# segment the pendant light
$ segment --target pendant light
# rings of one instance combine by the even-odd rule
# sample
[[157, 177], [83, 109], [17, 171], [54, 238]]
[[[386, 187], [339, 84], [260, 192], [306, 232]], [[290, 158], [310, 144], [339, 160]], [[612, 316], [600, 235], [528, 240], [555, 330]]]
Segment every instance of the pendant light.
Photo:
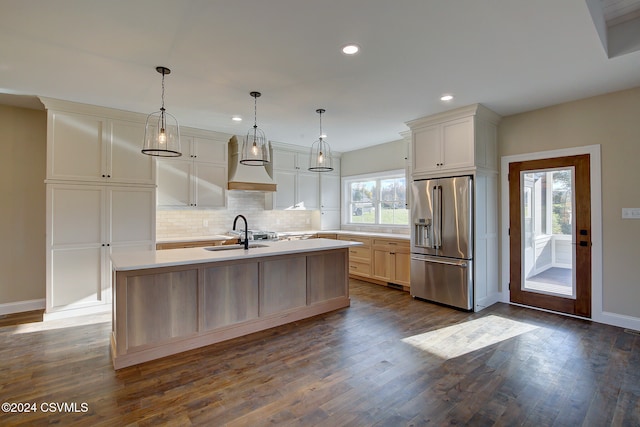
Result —
[[167, 67], [159, 66], [155, 70], [162, 75], [162, 104], [159, 111], [149, 114], [146, 120], [144, 146], [141, 153], [153, 156], [170, 157], [178, 157], [182, 155], [181, 150], [179, 127], [178, 123], [174, 116], [166, 112], [164, 105], [164, 94], [165, 90], [164, 83], [165, 75], [170, 74], [171, 70]]
[[323, 109], [317, 109], [316, 111], [320, 117], [320, 134], [319, 139], [312, 144], [311, 148], [310, 163], [308, 170], [318, 172], [327, 172], [333, 170], [332, 163], [331, 149], [327, 142], [323, 139], [327, 137], [322, 132], [322, 114], [327, 110]]
[[254, 99], [254, 126], [248, 132], [243, 142], [240, 160], [241, 164], [252, 166], [261, 166], [270, 163], [270, 153], [264, 132], [257, 127], [257, 98], [261, 96], [261, 92], [253, 91], [249, 93]]

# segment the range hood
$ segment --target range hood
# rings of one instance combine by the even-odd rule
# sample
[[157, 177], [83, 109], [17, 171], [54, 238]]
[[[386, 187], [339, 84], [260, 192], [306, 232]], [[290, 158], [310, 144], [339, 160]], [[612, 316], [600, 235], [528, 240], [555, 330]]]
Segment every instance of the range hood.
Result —
[[[272, 163], [265, 166], [250, 166], [239, 163], [241, 147], [235, 134], [229, 141], [228, 152], [228, 165], [229, 169], [228, 190], [260, 191], [267, 192], [276, 192], [276, 183], [272, 180], [273, 168]], [[270, 156], [273, 160], [271, 144], [269, 142]]]

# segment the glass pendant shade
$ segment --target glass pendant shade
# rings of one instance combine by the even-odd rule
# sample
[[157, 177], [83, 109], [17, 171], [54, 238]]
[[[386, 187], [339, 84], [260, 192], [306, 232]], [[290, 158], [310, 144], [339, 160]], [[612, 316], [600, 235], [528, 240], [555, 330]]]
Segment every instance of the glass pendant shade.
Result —
[[164, 76], [170, 73], [169, 69], [165, 67], [156, 67], [157, 71], [162, 74], [162, 105], [159, 111], [149, 114], [146, 121], [144, 143], [142, 153], [153, 156], [168, 157], [178, 157], [182, 155], [181, 150], [179, 126], [175, 117], [167, 112], [164, 107]]
[[250, 92], [250, 96], [254, 97], [254, 126], [247, 133], [243, 141], [240, 157], [240, 163], [245, 165], [254, 166], [261, 166], [270, 163], [270, 153], [264, 132], [257, 127], [257, 97], [261, 97], [261, 92]]
[[331, 151], [329, 144], [324, 139], [324, 135], [322, 132], [322, 128], [321, 115], [326, 111], [323, 109], [319, 109], [315, 111], [320, 115], [320, 138], [311, 145], [310, 164], [308, 170], [318, 172], [327, 172], [333, 170]]
[[145, 129], [145, 136], [144, 145], [142, 152], [148, 155], [166, 157], [177, 157], [181, 156], [181, 150], [179, 128], [178, 123], [174, 116], [164, 111], [159, 111], [150, 114], [147, 118]]

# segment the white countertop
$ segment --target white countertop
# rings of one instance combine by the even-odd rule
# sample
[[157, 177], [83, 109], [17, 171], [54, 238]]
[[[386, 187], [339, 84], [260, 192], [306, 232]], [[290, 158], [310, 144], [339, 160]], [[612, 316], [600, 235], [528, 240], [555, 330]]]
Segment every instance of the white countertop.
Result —
[[117, 271], [123, 271], [172, 266], [235, 260], [289, 254], [301, 252], [310, 252], [358, 246], [362, 243], [329, 239], [310, 239], [302, 240], [267, 242], [253, 242], [268, 246], [252, 248], [246, 251], [242, 248], [238, 249], [211, 251], [201, 248], [193, 248], [158, 250], [142, 251], [118, 252], [111, 255], [113, 269]]

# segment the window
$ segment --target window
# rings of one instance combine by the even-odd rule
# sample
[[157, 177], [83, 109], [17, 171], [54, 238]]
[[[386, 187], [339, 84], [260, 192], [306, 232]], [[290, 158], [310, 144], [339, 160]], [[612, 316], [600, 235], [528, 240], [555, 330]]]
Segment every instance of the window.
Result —
[[395, 225], [408, 225], [408, 214], [406, 194], [406, 180], [404, 171], [394, 171], [383, 175], [350, 177], [343, 180], [344, 185], [347, 211], [344, 215], [348, 224]]

